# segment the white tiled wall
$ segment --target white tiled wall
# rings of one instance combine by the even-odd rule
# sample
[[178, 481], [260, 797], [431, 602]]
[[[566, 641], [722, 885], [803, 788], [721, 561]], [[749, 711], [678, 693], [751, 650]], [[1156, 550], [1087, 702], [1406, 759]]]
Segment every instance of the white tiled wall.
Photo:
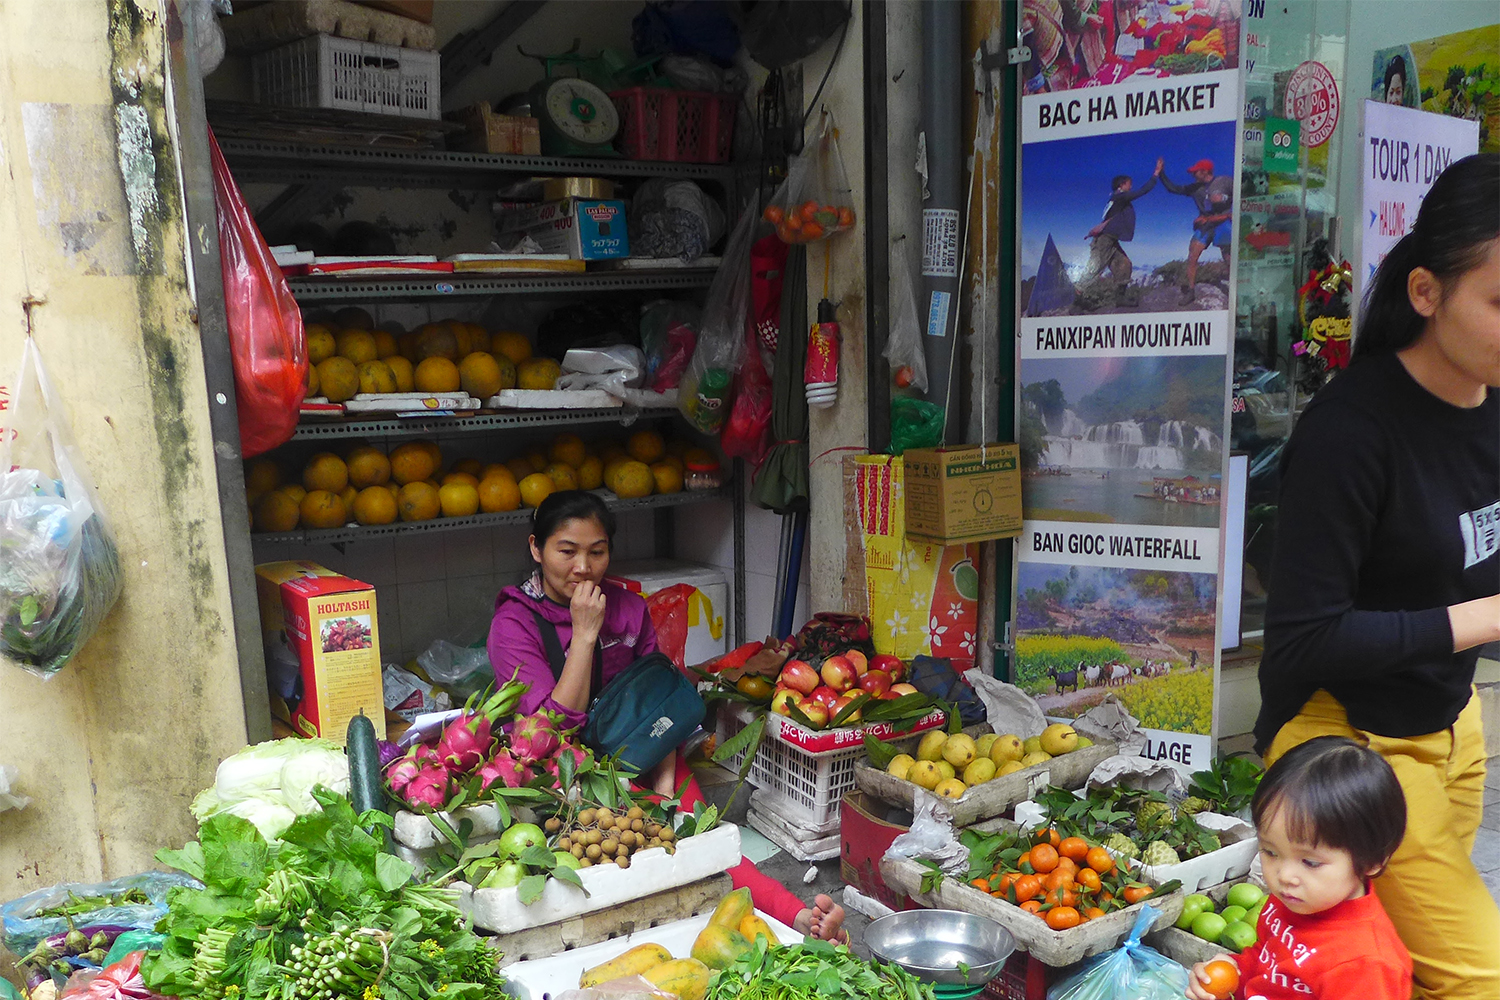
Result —
[[[346, 543], [342, 551], [331, 545], [255, 544], [256, 563], [303, 558], [375, 586], [382, 661], [406, 663], [439, 638], [467, 644], [485, 636], [496, 596], [501, 588], [521, 582], [531, 573], [532, 565], [527, 547], [528, 528], [518, 525], [403, 536]], [[639, 559], [654, 556], [654, 523], [651, 511], [620, 515], [615, 542], [615, 559]], [[697, 508], [683, 508], [679, 524], [692, 519]]]

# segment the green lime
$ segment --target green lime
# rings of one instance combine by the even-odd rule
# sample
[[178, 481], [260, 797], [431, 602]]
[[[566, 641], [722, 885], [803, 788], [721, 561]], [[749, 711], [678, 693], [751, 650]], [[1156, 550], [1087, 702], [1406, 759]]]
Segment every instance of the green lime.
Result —
[[1242, 882], [1231, 887], [1228, 892], [1226, 900], [1227, 904], [1243, 907], [1247, 912], [1261, 902], [1265, 894], [1259, 887], [1247, 882]]
[[1257, 943], [1257, 934], [1254, 927], [1242, 921], [1228, 922], [1218, 941], [1227, 948], [1235, 952], [1241, 952]]
[[1228, 924], [1223, 917], [1215, 913], [1204, 912], [1199, 914], [1194, 920], [1190, 929], [1195, 936], [1207, 941], [1215, 941], [1219, 939]]
[[1233, 923], [1237, 921], [1244, 921], [1247, 911], [1244, 907], [1236, 905], [1231, 905], [1223, 908], [1219, 913], [1227, 923]]
[[965, 560], [951, 569], [955, 589], [961, 597], [971, 601], [977, 600], [979, 596], [979, 575], [970, 561]]
[[1182, 913], [1174, 925], [1178, 928], [1186, 930], [1190, 929], [1195, 919], [1202, 913], [1212, 913], [1214, 908], [1213, 900], [1207, 895], [1194, 893], [1189, 895], [1185, 898]]

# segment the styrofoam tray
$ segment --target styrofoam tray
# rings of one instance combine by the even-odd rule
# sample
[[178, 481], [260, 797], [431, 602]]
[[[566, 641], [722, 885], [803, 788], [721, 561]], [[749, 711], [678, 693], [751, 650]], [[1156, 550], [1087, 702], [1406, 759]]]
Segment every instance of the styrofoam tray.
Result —
[[798, 861], [811, 862], [831, 860], [840, 856], [842, 848], [841, 837], [838, 832], [808, 838], [796, 832], [779, 815], [760, 809], [753, 800], [748, 811], [746, 821], [749, 826]]
[[[546, 1000], [570, 989], [575, 989], [582, 974], [590, 968], [612, 959], [633, 947], [653, 942], [670, 951], [674, 958], [689, 957], [694, 940], [708, 924], [711, 914], [705, 914], [639, 931], [631, 935], [568, 951], [548, 958], [525, 961], [504, 968], [506, 994], [519, 1000]], [[784, 945], [799, 942], [804, 937], [793, 929], [765, 914], [757, 911]]]
[[741, 860], [740, 833], [737, 826], [724, 824], [707, 833], [679, 841], [672, 855], [659, 847], [633, 854], [628, 870], [604, 865], [578, 871], [587, 892], [555, 879], [549, 879], [540, 899], [528, 906], [520, 903], [517, 888], [472, 889], [470, 907], [474, 925], [499, 934], [512, 933], [601, 910], [647, 895], [695, 882], [737, 866]]
[[[426, 816], [401, 809], [395, 814], [393, 836], [398, 845], [417, 850], [432, 848], [446, 841], [443, 836]], [[451, 812], [443, 812], [438, 815], [456, 830], [461, 822], [466, 819], [472, 823], [472, 837], [498, 833], [499, 827], [499, 815], [497, 807], [492, 804], [485, 803]]]

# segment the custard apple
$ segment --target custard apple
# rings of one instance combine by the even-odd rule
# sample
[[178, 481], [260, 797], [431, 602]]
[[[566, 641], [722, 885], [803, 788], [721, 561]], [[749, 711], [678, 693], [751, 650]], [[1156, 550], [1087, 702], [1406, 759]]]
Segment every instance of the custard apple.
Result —
[[1154, 800], [1144, 802], [1138, 807], [1135, 817], [1137, 827], [1142, 831], [1148, 831], [1154, 828], [1164, 826], [1172, 821], [1172, 808], [1168, 803]]
[[1116, 832], [1111, 834], [1104, 840], [1102, 845], [1118, 856], [1134, 860], [1139, 857], [1139, 848], [1129, 837], [1122, 833]]
[[1180, 803], [1177, 808], [1179, 813], [1190, 815], [1195, 815], [1200, 812], [1209, 811], [1212, 807], [1212, 803], [1195, 795], [1187, 798]]
[[1144, 865], [1151, 866], [1175, 865], [1180, 863], [1180, 858], [1174, 849], [1164, 842], [1159, 840], [1150, 842], [1143, 853], [1140, 860]]

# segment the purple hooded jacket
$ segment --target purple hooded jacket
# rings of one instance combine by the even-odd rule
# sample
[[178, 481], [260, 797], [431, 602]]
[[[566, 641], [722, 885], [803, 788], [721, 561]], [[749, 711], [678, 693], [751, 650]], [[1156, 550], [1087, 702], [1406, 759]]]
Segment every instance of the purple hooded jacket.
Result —
[[[543, 709], [560, 714], [568, 728], [580, 727], [586, 720], [587, 714], [558, 704], [551, 697], [556, 682], [546, 656], [545, 647], [532, 611], [536, 611], [556, 627], [561, 647], [566, 655], [572, 635], [570, 607], [557, 603], [546, 596], [538, 573], [523, 584], [503, 589], [498, 596], [487, 645], [490, 661], [499, 683], [509, 682], [519, 669], [519, 680], [530, 686], [521, 699], [518, 710], [523, 715]], [[606, 597], [605, 619], [598, 638], [602, 649], [602, 674], [605, 685], [636, 660], [657, 650], [656, 634], [644, 598], [607, 581], [601, 585]]]

